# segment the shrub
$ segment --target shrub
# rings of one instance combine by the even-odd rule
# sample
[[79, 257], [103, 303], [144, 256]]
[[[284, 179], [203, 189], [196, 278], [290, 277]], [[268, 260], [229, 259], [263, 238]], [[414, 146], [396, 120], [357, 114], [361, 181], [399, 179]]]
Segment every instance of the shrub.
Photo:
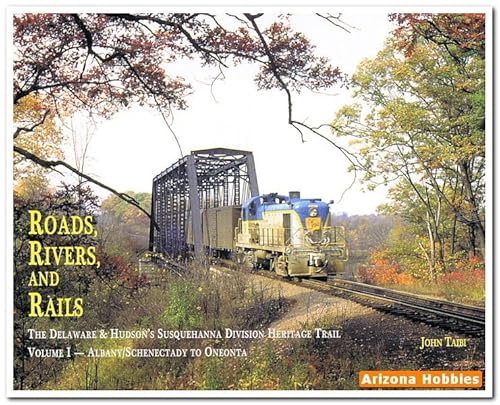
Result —
[[415, 281], [414, 277], [409, 274], [405, 273], [398, 273], [396, 276], [396, 284], [399, 285], [404, 286], [408, 286], [413, 285]]
[[203, 359], [202, 367], [203, 371], [203, 377], [200, 385], [202, 389], [216, 390], [224, 388], [224, 359], [213, 357], [215, 358], [207, 358]]
[[414, 279], [411, 275], [402, 272], [398, 263], [387, 258], [381, 253], [375, 251], [371, 256], [372, 266], [364, 266], [358, 269], [358, 278], [363, 282], [376, 285], [413, 285]]
[[462, 271], [455, 271], [441, 275], [437, 278], [436, 283], [442, 292], [446, 299], [455, 300], [467, 300], [480, 301], [484, 299], [485, 277], [485, 272], [483, 268], [482, 270]]
[[202, 317], [200, 312], [201, 308], [199, 305], [199, 292], [192, 282], [181, 280], [173, 283], [168, 290], [167, 303], [164, 311], [161, 317], [162, 322], [168, 327], [180, 329], [194, 329], [202, 327]]
[[471, 272], [481, 270], [484, 272], [484, 260], [476, 256], [468, 256], [455, 261], [454, 265], [456, 272]]

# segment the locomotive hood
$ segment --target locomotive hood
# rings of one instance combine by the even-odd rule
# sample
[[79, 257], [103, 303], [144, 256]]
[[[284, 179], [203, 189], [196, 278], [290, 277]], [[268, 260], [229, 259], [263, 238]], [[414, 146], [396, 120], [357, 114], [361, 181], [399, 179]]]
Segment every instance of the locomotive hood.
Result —
[[264, 212], [280, 211], [285, 210], [294, 210], [298, 214], [304, 226], [305, 218], [310, 217], [317, 217], [321, 218], [321, 223], [324, 224], [329, 213], [329, 205], [317, 198], [305, 199], [298, 197], [291, 197], [274, 193], [252, 197], [242, 205], [242, 216], [243, 220], [261, 220]]

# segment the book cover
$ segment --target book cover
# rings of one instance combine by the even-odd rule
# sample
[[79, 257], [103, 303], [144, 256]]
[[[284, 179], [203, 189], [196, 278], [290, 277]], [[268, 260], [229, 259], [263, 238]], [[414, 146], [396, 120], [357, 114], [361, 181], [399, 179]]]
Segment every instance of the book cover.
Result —
[[426, 8], [378, 7], [250, 7], [106, 7], [46, 8], [25, 6], [7, 9], [7, 58], [13, 102], [8, 156], [8, 238], [7, 385], [9, 397], [140, 397], [327, 398], [436, 397], [476, 398], [492, 396], [492, 146], [491, 109], [492, 9], [487, 7]]

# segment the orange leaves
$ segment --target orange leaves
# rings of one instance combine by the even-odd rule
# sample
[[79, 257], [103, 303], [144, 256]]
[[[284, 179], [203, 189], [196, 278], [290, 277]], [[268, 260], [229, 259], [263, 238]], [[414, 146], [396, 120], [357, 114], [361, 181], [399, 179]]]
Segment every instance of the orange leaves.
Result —
[[475, 256], [470, 256], [454, 261], [454, 271], [440, 275], [435, 282], [452, 298], [459, 296], [480, 295], [481, 292], [484, 296], [485, 280], [485, 264], [482, 258]]
[[481, 285], [484, 287], [485, 274], [484, 270], [476, 270], [472, 271], [457, 271], [440, 275], [437, 280], [437, 284], [445, 285], [448, 284], [459, 284], [465, 286], [477, 285]]
[[387, 260], [377, 260], [374, 267], [375, 273], [375, 280], [377, 284], [394, 284], [397, 282], [397, 278], [398, 270], [396, 265], [391, 263]]
[[445, 298], [450, 300], [468, 302], [474, 304], [484, 302], [485, 292], [485, 273], [484, 269], [477, 269], [461, 271], [455, 271], [441, 275], [437, 278], [436, 283]]
[[404, 273], [398, 273], [396, 277], [396, 284], [399, 285], [403, 285], [408, 286], [413, 284], [415, 280], [411, 275]]
[[374, 252], [371, 256], [371, 265], [362, 267], [358, 269], [358, 277], [361, 282], [377, 285], [386, 286], [422, 294], [432, 294], [451, 301], [471, 303], [475, 305], [484, 302], [485, 284], [485, 275], [484, 262], [480, 257], [472, 256], [453, 260], [453, 264], [447, 268], [454, 270], [438, 275], [435, 281], [426, 281], [415, 278], [408, 273], [408, 269], [403, 268], [395, 260], [391, 260], [386, 257], [384, 252]]
[[399, 264], [383, 257], [383, 255], [379, 252], [372, 253], [372, 265], [368, 267], [363, 267], [358, 270], [358, 275], [362, 282], [378, 285], [410, 285], [414, 282], [414, 278], [410, 275], [401, 272]]
[[483, 259], [477, 256], [470, 256], [456, 261], [454, 265], [457, 272], [468, 272], [481, 271], [484, 273], [485, 264]]
[[420, 13], [407, 14], [394, 14], [390, 15], [390, 19], [398, 24], [398, 28], [394, 31], [394, 35], [399, 39], [401, 48], [406, 50], [408, 54], [412, 53], [419, 38], [434, 42], [439, 45], [445, 47], [455, 57], [460, 56], [460, 53], [453, 50], [453, 47], [462, 52], [473, 52], [484, 56], [485, 44], [485, 14], [478, 13], [474, 14], [460, 14], [456, 13], [452, 14], [442, 13], [438, 14]]

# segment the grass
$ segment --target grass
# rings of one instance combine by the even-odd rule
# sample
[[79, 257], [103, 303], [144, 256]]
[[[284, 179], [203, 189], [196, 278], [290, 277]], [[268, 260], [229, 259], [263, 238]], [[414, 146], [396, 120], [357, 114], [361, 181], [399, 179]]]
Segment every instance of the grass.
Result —
[[404, 285], [396, 284], [386, 284], [385, 287], [412, 293], [422, 295], [448, 300], [454, 302], [478, 306], [484, 306], [485, 300], [485, 292], [484, 285], [480, 282], [448, 281], [440, 283], [439, 280], [434, 282], [421, 282], [417, 281], [411, 284]]
[[[370, 331], [363, 322], [353, 325], [352, 312], [346, 309], [324, 318], [302, 324], [298, 329], [335, 328], [342, 330], [342, 339], [276, 339], [168, 340], [162, 339], [102, 340], [77, 342], [77, 350], [84, 351], [89, 347], [104, 348], [129, 347], [144, 348], [203, 348], [207, 346], [222, 348], [242, 347], [246, 349], [248, 357], [126, 358], [105, 358], [99, 359], [80, 357], [66, 363], [64, 369], [39, 388], [66, 390], [238, 390], [335, 390], [358, 389], [357, 373], [364, 369], [398, 369], [402, 367], [401, 354], [388, 346], [385, 337], [378, 337], [378, 324]], [[92, 324], [90, 316], [106, 321], [105, 328], [116, 327], [126, 331], [146, 328], [222, 330], [226, 327], [237, 329], [264, 329], [288, 310], [290, 303], [277, 291], [268, 290], [261, 285], [247, 282], [245, 276], [216, 276], [203, 269], [193, 269], [180, 277], [169, 276], [161, 287], [142, 287], [132, 295], [119, 298], [112, 295], [123, 293], [117, 290], [100, 292], [108, 302], [115, 302], [116, 308], [108, 307], [104, 317], [102, 306], [96, 306], [93, 313], [86, 313], [86, 325]], [[404, 368], [419, 368], [412, 358], [404, 358]], [[349, 332], [343, 333], [348, 326]]]

